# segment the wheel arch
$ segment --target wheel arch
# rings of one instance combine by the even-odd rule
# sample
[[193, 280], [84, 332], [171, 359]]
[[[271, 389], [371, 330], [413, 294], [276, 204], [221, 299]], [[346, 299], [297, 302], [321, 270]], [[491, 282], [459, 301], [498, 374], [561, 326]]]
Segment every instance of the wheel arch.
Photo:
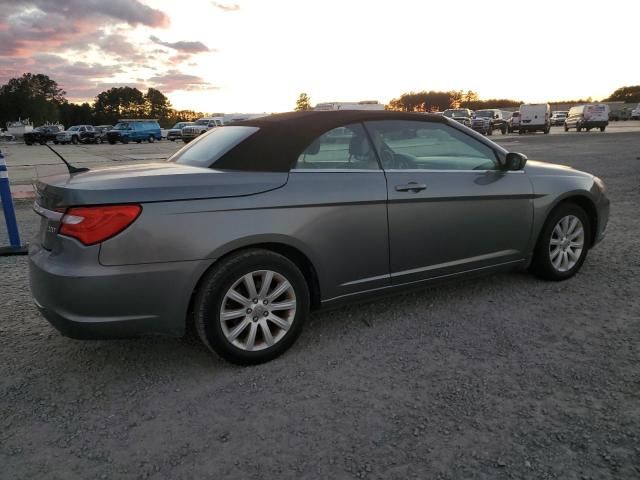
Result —
[[[559, 206], [572, 203], [582, 208], [586, 213], [590, 223], [589, 249], [594, 246], [596, 238], [598, 223], [598, 215], [596, 206], [594, 201], [586, 194], [578, 192], [572, 192], [556, 200], [556, 201], [549, 209], [542, 224], [542, 228], [538, 234], [538, 238], [550, 216]], [[538, 240], [536, 239], [536, 244]]]
[[315, 267], [308, 256], [300, 249], [290, 244], [276, 241], [266, 241], [237, 247], [228, 249], [220, 256], [207, 268], [202, 273], [195, 284], [190, 297], [186, 314], [186, 331], [194, 331], [194, 320], [193, 315], [195, 299], [202, 285], [204, 278], [214, 269], [230, 256], [242, 251], [257, 249], [268, 250], [279, 254], [291, 261], [300, 269], [308, 285], [312, 310], [318, 309], [321, 304], [321, 294], [319, 277]]

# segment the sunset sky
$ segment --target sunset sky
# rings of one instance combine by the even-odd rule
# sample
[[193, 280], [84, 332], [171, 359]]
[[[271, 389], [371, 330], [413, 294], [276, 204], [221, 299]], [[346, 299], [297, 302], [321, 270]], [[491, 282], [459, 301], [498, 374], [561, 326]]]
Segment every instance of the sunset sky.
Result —
[[155, 87], [167, 94], [175, 107], [211, 112], [270, 112], [291, 110], [300, 91], [309, 93], [312, 102], [374, 100], [384, 103], [408, 90], [475, 90], [483, 98], [512, 98], [532, 102], [584, 97], [603, 98], [620, 86], [640, 84], [640, 64], [637, 59], [639, 6], [636, 1], [567, 1], [505, 2], [398, 0], [391, 1], [333, 0], [0, 0], [0, 84], [25, 72], [44, 73], [60, 83], [72, 101], [90, 100], [99, 92], [113, 86]]

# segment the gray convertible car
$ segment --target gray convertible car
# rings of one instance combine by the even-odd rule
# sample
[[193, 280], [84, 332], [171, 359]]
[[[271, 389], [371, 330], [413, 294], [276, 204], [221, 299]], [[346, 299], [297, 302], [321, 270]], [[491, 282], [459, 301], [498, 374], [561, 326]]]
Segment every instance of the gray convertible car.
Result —
[[115, 167], [38, 180], [35, 210], [43, 219], [39, 236], [29, 249], [32, 296], [45, 317], [63, 334], [76, 338], [113, 338], [146, 334], [183, 335], [188, 321], [193, 321], [204, 344], [230, 361], [243, 364], [264, 362], [281, 354], [295, 341], [312, 309], [473, 274], [526, 267], [545, 280], [564, 280], [578, 272], [589, 250], [604, 237], [610, 207], [600, 178], [563, 166], [530, 161], [522, 154], [512, 153], [462, 125], [442, 116], [376, 111], [335, 111], [279, 114], [213, 129], [177, 152], [168, 162]]

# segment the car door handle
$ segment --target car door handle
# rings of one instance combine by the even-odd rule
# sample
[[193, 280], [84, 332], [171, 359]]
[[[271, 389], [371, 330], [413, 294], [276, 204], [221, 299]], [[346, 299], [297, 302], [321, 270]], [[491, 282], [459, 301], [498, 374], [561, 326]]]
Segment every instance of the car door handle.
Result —
[[395, 190], [399, 192], [405, 192], [410, 191], [414, 193], [416, 193], [420, 191], [424, 190], [428, 187], [424, 184], [419, 184], [414, 182], [410, 182], [410, 183], [403, 185], [397, 185], [395, 186]]

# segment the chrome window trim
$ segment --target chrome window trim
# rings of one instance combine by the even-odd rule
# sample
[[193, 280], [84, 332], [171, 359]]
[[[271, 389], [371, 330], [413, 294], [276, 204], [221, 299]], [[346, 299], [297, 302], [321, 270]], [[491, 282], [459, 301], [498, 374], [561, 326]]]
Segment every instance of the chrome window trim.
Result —
[[498, 169], [484, 170], [472, 170], [442, 169], [385, 169], [384, 172], [397, 173], [403, 172], [416, 173], [473, 173], [480, 174], [492, 172], [501, 173], [517, 173], [521, 174], [525, 173], [524, 170], [502, 170]]
[[347, 172], [370, 173], [381, 173], [384, 171], [380, 168], [374, 169], [318, 169], [314, 168], [306, 169], [300, 169], [294, 168], [290, 170], [290, 173], [311, 173], [315, 172], [326, 173], [343, 173]]

